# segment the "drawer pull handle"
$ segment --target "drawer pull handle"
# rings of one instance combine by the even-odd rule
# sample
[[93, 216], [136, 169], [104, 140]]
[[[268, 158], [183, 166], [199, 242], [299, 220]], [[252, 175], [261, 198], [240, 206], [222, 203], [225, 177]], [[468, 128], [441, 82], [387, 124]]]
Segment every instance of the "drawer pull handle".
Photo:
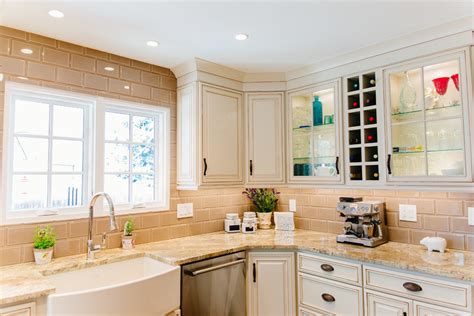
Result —
[[334, 271], [334, 267], [329, 264], [321, 264], [320, 268], [324, 271], [326, 272], [330, 272]]
[[418, 292], [422, 291], [422, 287], [419, 285], [415, 283], [411, 282], [405, 282], [403, 285], [404, 288], [409, 291], [414, 292]]
[[324, 301], [329, 302], [334, 302], [335, 300], [334, 296], [331, 296], [333, 295], [327, 293], [323, 293], [321, 296]]

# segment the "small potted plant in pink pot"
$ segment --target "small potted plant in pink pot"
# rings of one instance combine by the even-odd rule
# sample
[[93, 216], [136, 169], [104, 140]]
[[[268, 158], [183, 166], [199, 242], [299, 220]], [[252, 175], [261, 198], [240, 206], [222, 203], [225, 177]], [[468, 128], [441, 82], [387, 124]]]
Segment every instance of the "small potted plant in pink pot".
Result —
[[255, 208], [257, 214], [258, 220], [258, 227], [261, 229], [271, 229], [271, 222], [272, 214], [276, 207], [278, 200], [278, 193], [275, 189], [253, 188], [247, 188], [243, 193], [251, 200]]
[[40, 265], [50, 263], [53, 255], [53, 248], [56, 242], [56, 236], [50, 225], [43, 227], [37, 227], [35, 231], [33, 242], [34, 252], [34, 256], [36, 264]]
[[133, 249], [134, 245], [134, 239], [133, 232], [135, 228], [135, 224], [133, 218], [129, 217], [125, 223], [124, 226], [124, 232], [122, 238], [122, 248], [125, 249]]

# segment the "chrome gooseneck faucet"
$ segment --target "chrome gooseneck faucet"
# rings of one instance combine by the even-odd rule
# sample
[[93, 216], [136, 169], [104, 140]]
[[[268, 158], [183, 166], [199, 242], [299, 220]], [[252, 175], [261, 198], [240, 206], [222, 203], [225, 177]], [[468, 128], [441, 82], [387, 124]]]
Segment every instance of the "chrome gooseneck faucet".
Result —
[[102, 196], [107, 200], [109, 207], [109, 231], [117, 231], [118, 227], [115, 216], [114, 207], [111, 197], [106, 193], [102, 192], [97, 192], [99, 193], [94, 194], [89, 204], [89, 221], [88, 230], [87, 253], [87, 260], [94, 260], [94, 253], [104, 248], [106, 235], [103, 232], [102, 239], [102, 245], [98, 245], [94, 246], [93, 243], [92, 238], [93, 218], [94, 206], [98, 198]]

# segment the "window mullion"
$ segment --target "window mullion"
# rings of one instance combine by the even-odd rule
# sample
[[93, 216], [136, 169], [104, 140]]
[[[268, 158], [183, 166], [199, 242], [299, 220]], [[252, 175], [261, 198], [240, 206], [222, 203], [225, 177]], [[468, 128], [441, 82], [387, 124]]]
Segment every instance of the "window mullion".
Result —
[[133, 204], [132, 185], [132, 166], [133, 152], [132, 154], [133, 147], [132, 149], [133, 143], [133, 115], [129, 114], [129, 171], [129, 180], [128, 178], [129, 184], [129, 198], [128, 200], [130, 204]]
[[53, 159], [52, 155], [53, 145], [53, 118], [54, 120], [53, 107], [54, 107], [52, 103], [50, 103], [49, 106], [49, 116], [48, 139], [48, 159], [47, 182], [47, 201], [46, 206], [48, 207], [52, 207], [52, 163]]

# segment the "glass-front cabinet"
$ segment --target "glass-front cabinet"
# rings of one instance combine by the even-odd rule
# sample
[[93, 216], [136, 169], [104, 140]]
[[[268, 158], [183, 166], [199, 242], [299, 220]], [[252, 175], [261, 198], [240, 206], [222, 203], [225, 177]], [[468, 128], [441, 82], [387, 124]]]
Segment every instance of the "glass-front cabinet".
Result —
[[471, 153], [469, 143], [468, 97], [466, 71], [466, 60], [463, 52], [435, 58], [427, 59], [419, 62], [388, 69], [385, 73], [387, 104], [387, 167], [388, 181], [470, 181], [472, 176], [471, 167]]
[[340, 99], [340, 81], [334, 81], [302, 90], [295, 91], [288, 94], [289, 105], [289, 117], [288, 121], [289, 137], [288, 141], [289, 149], [289, 157], [291, 164], [289, 170], [289, 181], [294, 183], [315, 182], [342, 182], [342, 161], [340, 157], [341, 148]]

